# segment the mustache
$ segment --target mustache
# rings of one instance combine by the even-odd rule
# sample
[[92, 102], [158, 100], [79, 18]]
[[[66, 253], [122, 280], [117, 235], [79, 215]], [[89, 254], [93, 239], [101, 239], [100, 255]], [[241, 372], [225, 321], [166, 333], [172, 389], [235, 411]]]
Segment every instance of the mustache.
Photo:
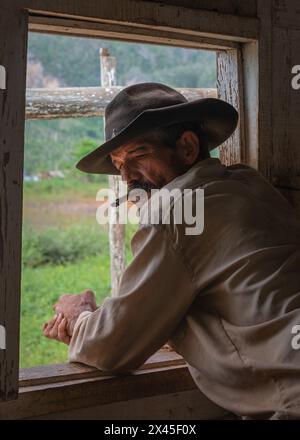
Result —
[[149, 190], [154, 189], [158, 188], [155, 185], [148, 181], [141, 182], [139, 181], [135, 181], [129, 186], [128, 190], [128, 194], [132, 189], [143, 189], [147, 191], [151, 191]]
[[151, 189], [157, 189], [157, 186], [148, 181], [140, 182], [142, 181], [135, 181], [128, 187], [128, 191], [126, 195], [116, 199], [111, 205], [113, 207], [117, 207], [122, 203], [126, 202], [131, 191], [135, 189], [142, 189], [146, 191], [151, 191]]

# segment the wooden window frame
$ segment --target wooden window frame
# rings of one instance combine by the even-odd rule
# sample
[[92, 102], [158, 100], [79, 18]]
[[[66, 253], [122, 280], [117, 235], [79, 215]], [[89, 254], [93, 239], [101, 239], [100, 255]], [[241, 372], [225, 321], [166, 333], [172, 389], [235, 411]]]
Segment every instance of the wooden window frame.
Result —
[[[259, 53], [258, 49], [259, 21], [255, 18], [243, 17], [157, 3], [129, 0], [111, 0], [107, 2], [89, 2], [89, 6], [79, 0], [64, 2], [58, 1], [23, 0], [18, 2], [11, 1], [4, 10], [0, 32], [0, 63], [7, 69], [7, 90], [0, 90], [0, 105], [3, 109], [0, 130], [0, 201], [1, 205], [0, 230], [0, 324], [6, 327], [6, 350], [0, 350], [0, 401], [17, 399], [20, 385], [20, 400], [26, 402], [27, 398], [50, 387], [70, 389], [70, 385], [73, 381], [74, 370], [69, 370], [72, 379], [50, 384], [24, 383], [24, 377], [29, 377], [35, 369], [22, 372], [23, 382], [19, 380], [19, 341], [21, 250], [23, 171], [27, 37], [29, 31], [102, 38], [194, 48], [218, 50], [218, 92], [220, 97], [232, 103], [240, 112], [239, 129], [221, 148], [221, 159], [226, 165], [242, 161], [258, 168], [258, 117]], [[184, 376], [188, 374], [187, 366], [182, 364], [183, 359], [170, 354], [157, 368], [160, 375], [174, 369]], [[5, 408], [21, 408], [17, 401], [0, 404], [0, 418], [7, 413]], [[155, 370], [147, 367], [148, 361], [137, 374], [147, 383], [147, 376]], [[75, 382], [88, 384], [90, 380], [99, 380], [94, 377], [87, 379], [85, 369], [80, 380], [78, 376]], [[133, 375], [126, 380], [129, 395]], [[109, 384], [120, 379], [108, 377]], [[48, 367], [41, 367], [41, 378]], [[103, 375], [98, 372], [103, 384]]]
[[[169, 413], [174, 408], [186, 410], [186, 401], [190, 406], [187, 416], [190, 418], [189, 410], [199, 419], [221, 419], [236, 418], [234, 415], [216, 405], [200, 393], [192, 378], [184, 361], [176, 352], [168, 353], [161, 351], [150, 357], [144, 366], [130, 375], [110, 376], [96, 369], [78, 364], [70, 364], [52, 365], [28, 369], [21, 371], [19, 399], [0, 404], [0, 419], [10, 420], [15, 419], [76, 418], [76, 410], [84, 411], [85, 417], [93, 419], [93, 413], [99, 419], [105, 420], [110, 419], [153, 419], [153, 402], [155, 402], [155, 410], [160, 419], [163, 411]], [[141, 398], [143, 403], [141, 412]]]

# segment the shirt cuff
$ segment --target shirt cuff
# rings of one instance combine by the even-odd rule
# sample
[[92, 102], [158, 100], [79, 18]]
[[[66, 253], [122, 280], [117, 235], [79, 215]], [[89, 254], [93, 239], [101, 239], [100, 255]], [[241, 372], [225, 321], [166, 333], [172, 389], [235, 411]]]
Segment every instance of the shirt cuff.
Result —
[[94, 312], [91, 311], [85, 311], [81, 312], [76, 321], [74, 325], [73, 332], [71, 339], [70, 344], [71, 345], [73, 337], [77, 331], [78, 326], [79, 327], [83, 320], [89, 316]]

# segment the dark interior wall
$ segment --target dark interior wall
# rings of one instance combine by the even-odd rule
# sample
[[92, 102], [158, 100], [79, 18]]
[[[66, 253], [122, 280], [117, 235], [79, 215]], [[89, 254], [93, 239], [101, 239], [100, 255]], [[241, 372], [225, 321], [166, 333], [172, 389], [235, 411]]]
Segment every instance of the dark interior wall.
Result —
[[291, 70], [293, 65], [300, 65], [300, 4], [299, 0], [281, 1], [277, 0], [273, 2], [272, 21], [272, 51], [271, 56], [272, 94], [273, 98], [270, 104], [272, 108], [273, 144], [273, 166], [279, 175], [300, 175], [300, 90], [294, 90], [291, 85], [291, 81], [293, 76]]
[[206, 10], [219, 12], [225, 14], [229, 14], [238, 15], [242, 16], [255, 17], [257, 12], [257, 0], [193, 0], [153, 0], [153, 2], [162, 3], [179, 6], [181, 5], [187, 7]]
[[300, 188], [300, 90], [293, 90], [291, 83], [293, 77], [292, 66], [300, 64], [300, 15], [299, 0], [258, 0], [258, 17], [260, 21], [260, 66], [259, 95], [264, 99], [260, 109], [259, 119], [260, 133], [261, 131], [259, 157], [260, 169], [269, 180], [285, 188], [282, 192], [294, 205], [300, 214], [300, 192], [291, 188]]

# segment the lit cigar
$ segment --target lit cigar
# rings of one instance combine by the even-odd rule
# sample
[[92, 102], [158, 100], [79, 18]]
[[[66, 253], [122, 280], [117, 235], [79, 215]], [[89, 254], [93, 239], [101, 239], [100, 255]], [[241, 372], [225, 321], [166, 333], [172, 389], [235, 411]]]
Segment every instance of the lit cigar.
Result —
[[111, 207], [117, 207], [121, 204], [127, 201], [128, 200], [128, 196], [126, 194], [125, 196], [121, 196], [123, 197], [117, 198], [112, 204], [111, 202]]
[[124, 203], [128, 201], [131, 201], [132, 203], [136, 203], [140, 200], [141, 200], [143, 193], [141, 195], [141, 191], [144, 191], [140, 188], [133, 188], [125, 195], [116, 199], [115, 201], [111, 203], [111, 207], [117, 207]]

